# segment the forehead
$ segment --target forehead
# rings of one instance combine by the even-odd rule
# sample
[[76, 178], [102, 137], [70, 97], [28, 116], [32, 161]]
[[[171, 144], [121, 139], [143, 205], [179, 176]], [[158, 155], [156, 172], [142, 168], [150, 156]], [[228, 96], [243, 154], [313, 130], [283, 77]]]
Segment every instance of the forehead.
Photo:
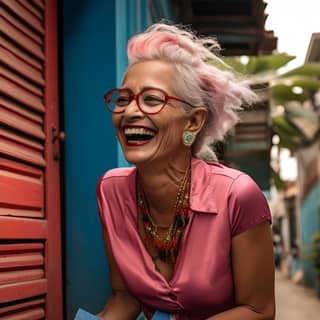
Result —
[[175, 76], [174, 66], [170, 63], [165, 61], [155, 60], [145, 61], [137, 63], [133, 65], [128, 68], [123, 81], [123, 86], [128, 87], [136, 91], [148, 86], [157, 87], [162, 89], [169, 93], [174, 91]]

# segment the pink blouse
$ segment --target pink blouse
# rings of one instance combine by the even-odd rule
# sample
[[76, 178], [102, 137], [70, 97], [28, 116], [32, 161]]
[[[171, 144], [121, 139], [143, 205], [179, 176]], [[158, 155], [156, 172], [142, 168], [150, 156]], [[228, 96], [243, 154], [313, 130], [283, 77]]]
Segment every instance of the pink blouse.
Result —
[[97, 189], [98, 203], [101, 221], [108, 234], [113, 255], [120, 272], [129, 292], [141, 303], [143, 310], [149, 319], [155, 310], [160, 310], [176, 315], [178, 319], [201, 320], [228, 309], [234, 307], [234, 290], [231, 265], [231, 241], [233, 237], [266, 220], [271, 222], [271, 215], [265, 197], [253, 180], [247, 175], [239, 171], [228, 168], [218, 163], [214, 164], [209, 164], [193, 157], [190, 198], [190, 206], [191, 210], [190, 221], [185, 231], [180, 250], [175, 266], [172, 279], [168, 282], [157, 270], [141, 239], [137, 229], [138, 221], [136, 202], [136, 192], [135, 188], [136, 168], [119, 168], [108, 171], [100, 180]]

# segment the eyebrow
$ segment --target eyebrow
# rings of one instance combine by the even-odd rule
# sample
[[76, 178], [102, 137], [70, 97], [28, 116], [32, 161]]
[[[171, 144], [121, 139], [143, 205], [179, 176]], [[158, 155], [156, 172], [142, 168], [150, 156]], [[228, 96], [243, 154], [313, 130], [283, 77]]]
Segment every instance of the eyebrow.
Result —
[[[151, 86], [146, 86], [142, 87], [139, 91], [140, 92], [144, 90], [150, 89], [161, 90], [165, 92], [167, 94], [168, 94], [166, 90], [162, 88]], [[120, 89], [125, 89], [130, 91], [134, 93], [134, 90], [129, 87], [120, 87]]]

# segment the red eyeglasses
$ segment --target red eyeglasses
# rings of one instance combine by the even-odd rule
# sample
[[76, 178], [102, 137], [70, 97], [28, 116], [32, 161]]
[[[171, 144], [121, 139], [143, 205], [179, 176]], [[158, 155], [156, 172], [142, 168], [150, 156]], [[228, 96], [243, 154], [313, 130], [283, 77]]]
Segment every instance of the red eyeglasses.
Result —
[[181, 102], [190, 106], [195, 107], [189, 103], [179, 98], [173, 96], [169, 96], [163, 89], [149, 87], [145, 88], [135, 95], [130, 88], [118, 88], [110, 90], [109, 92], [105, 94], [104, 98], [109, 111], [113, 113], [123, 113], [128, 105], [134, 100], [135, 100], [139, 108], [143, 113], [148, 114], [156, 114], [160, 112], [168, 102], [170, 100], [175, 100]]

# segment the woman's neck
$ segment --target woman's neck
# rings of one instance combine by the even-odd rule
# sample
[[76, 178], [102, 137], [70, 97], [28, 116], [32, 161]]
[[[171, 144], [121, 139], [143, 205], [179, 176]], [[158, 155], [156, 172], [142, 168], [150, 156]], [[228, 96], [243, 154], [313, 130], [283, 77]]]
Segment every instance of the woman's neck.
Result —
[[179, 187], [187, 169], [190, 165], [191, 157], [177, 163], [170, 162], [157, 165], [154, 164], [146, 166], [137, 166], [138, 172], [138, 178], [149, 206], [150, 213], [158, 225], [167, 225], [171, 224], [174, 214], [174, 207], [176, 200]]

